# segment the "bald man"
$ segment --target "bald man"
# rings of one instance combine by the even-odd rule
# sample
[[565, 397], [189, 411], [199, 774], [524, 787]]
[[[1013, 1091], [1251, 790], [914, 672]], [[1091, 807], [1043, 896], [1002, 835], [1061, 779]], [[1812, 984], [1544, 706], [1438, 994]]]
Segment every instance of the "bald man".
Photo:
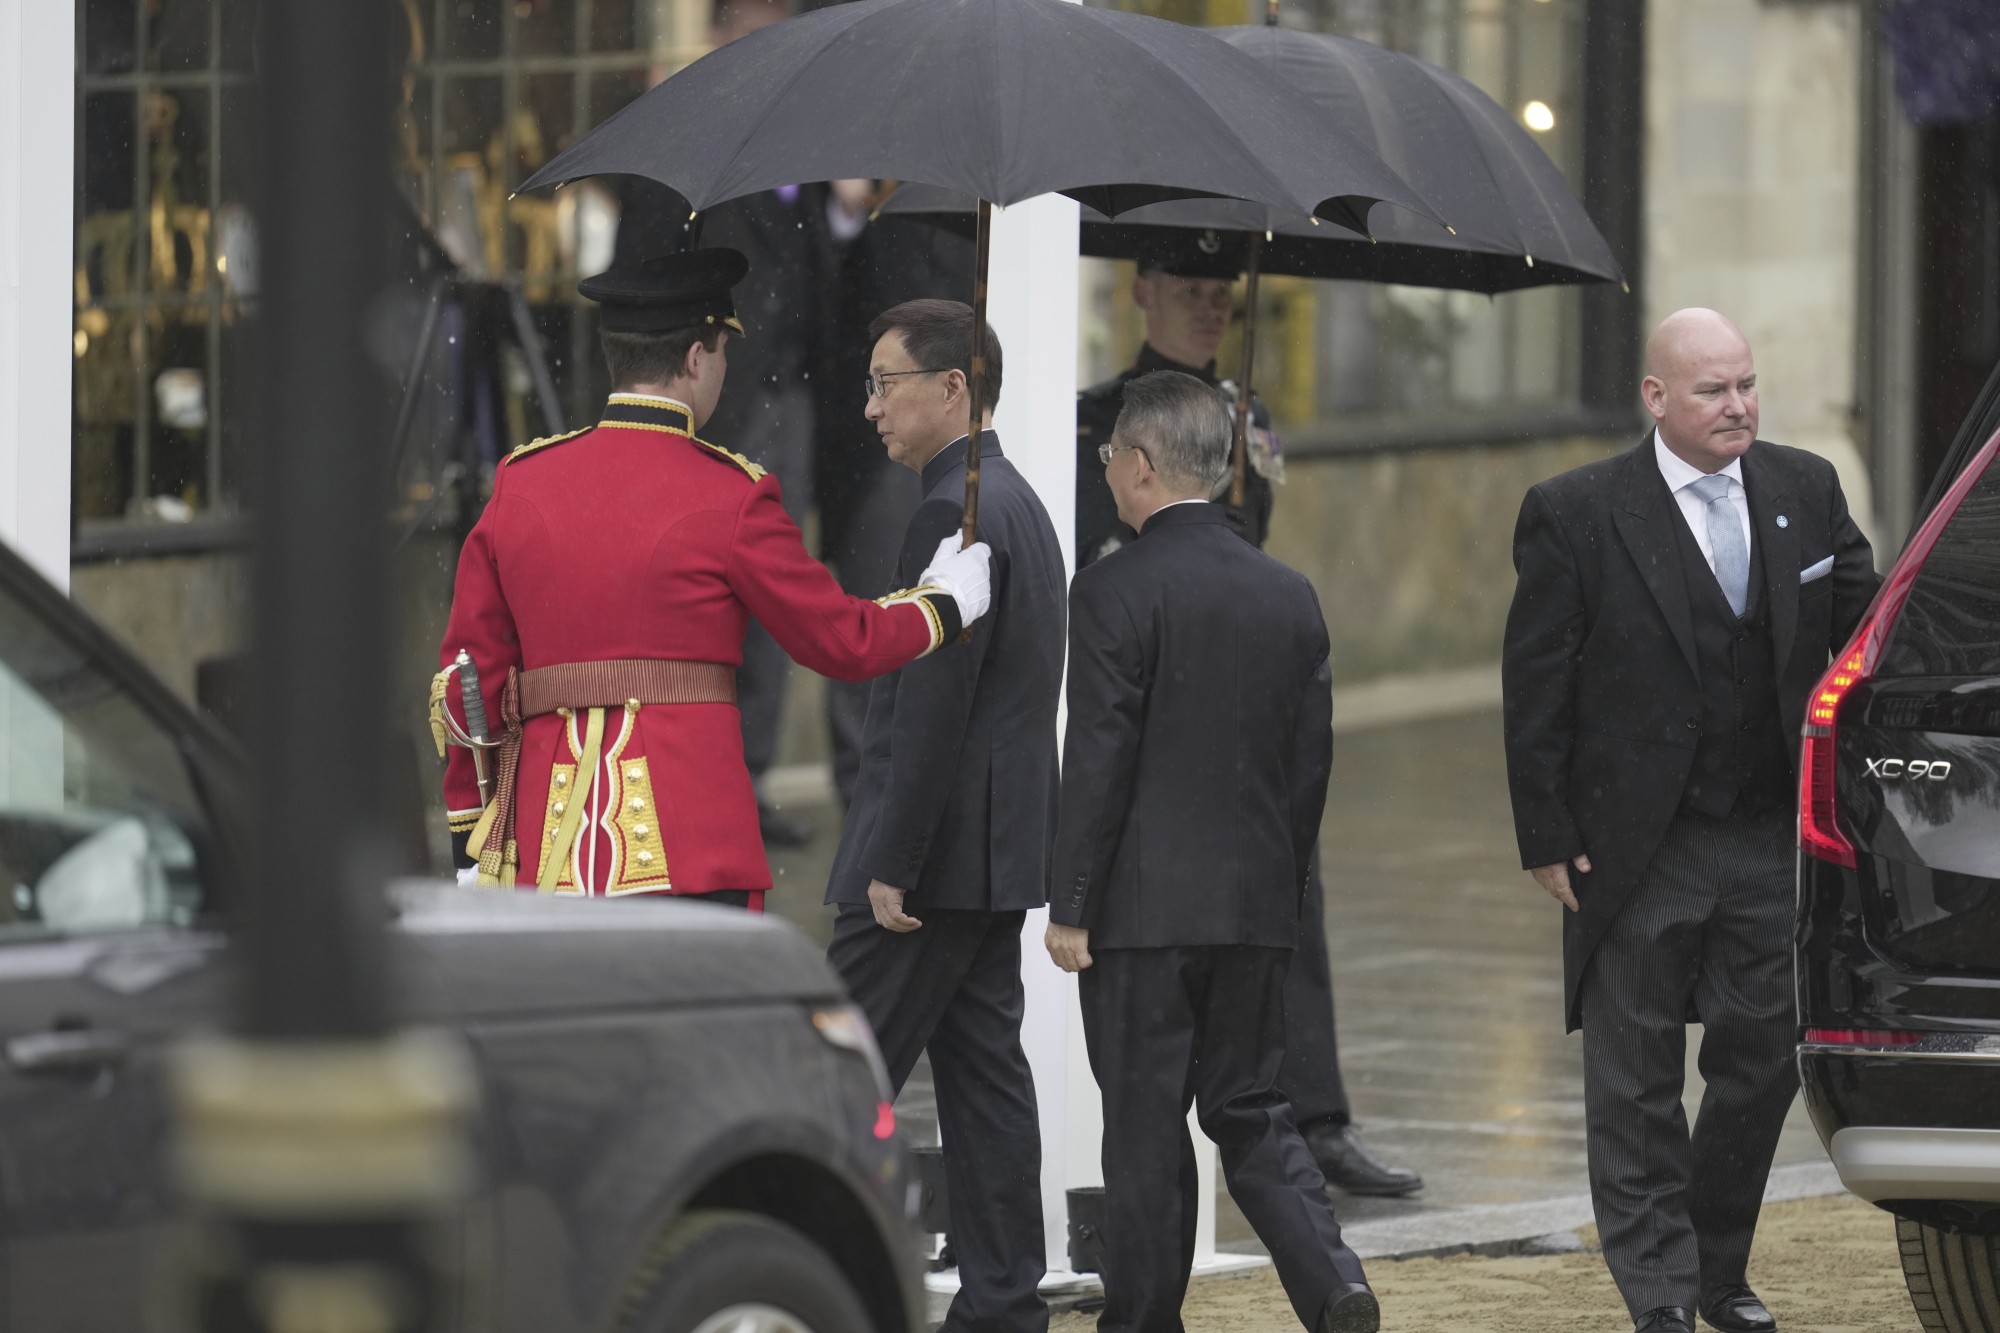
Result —
[[[1522, 863], [1563, 910], [1567, 1029], [1582, 1029], [1589, 1174], [1605, 1259], [1641, 1333], [1689, 1333], [1696, 1314], [1723, 1333], [1767, 1333], [1777, 1325], [1747, 1283], [1746, 1264], [1776, 1139], [1796, 1088], [1791, 951], [1796, 764], [1807, 693], [1855, 628], [1877, 586], [1870, 547], [1850, 516], [1833, 466], [1818, 456], [1758, 440], [1758, 383], [1750, 346], [1734, 323], [1710, 310], [1674, 313], [1650, 337], [1640, 397], [1656, 425], [1633, 450], [1540, 483], [1525, 496], [1514, 545], [1518, 581], [1504, 642], [1504, 713], [1510, 787]], [[1686, 1023], [1704, 1025], [1699, 1061], [1707, 1089], [1691, 1136], [1682, 1109]]]

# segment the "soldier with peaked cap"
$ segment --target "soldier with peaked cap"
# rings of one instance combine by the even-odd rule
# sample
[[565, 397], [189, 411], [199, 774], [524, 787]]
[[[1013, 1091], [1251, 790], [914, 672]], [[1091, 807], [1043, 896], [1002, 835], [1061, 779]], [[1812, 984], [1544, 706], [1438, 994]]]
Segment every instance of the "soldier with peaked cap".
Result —
[[[1132, 295], [1145, 320], [1145, 339], [1131, 368], [1079, 393], [1077, 416], [1076, 558], [1079, 568], [1132, 540], [1134, 533], [1120, 519], [1098, 455], [1116, 423], [1128, 382], [1157, 370], [1177, 370], [1216, 386], [1216, 355], [1232, 317], [1235, 284], [1243, 272], [1243, 247], [1235, 234], [1160, 229], [1160, 237], [1148, 241], [1139, 254]], [[1253, 395], [1244, 506], [1228, 510], [1236, 529], [1261, 548], [1267, 534], [1273, 503], [1273, 481], [1282, 482], [1284, 469], [1265, 404]], [[1215, 499], [1227, 500], [1227, 481]]]
[[944, 540], [916, 586], [872, 601], [847, 595], [807, 551], [773, 478], [741, 456], [697, 436], [721, 395], [730, 338], [742, 333], [730, 293], [748, 266], [735, 250], [710, 249], [650, 259], [583, 281], [579, 291], [603, 305], [603, 344], [615, 390], [598, 425], [517, 448], [496, 471], [491, 499], [462, 550], [431, 708], [438, 744], [466, 731], [463, 686], [450, 681], [461, 650], [475, 664], [495, 744], [487, 753], [491, 792], [483, 794], [471, 749], [452, 747], [443, 786], [461, 878], [476, 864], [479, 882], [573, 895], [699, 895], [756, 908], [771, 884], [733, 691], [746, 628], [753, 617], [800, 663], [838, 680], [873, 678], [949, 644], [988, 608], [988, 548]]

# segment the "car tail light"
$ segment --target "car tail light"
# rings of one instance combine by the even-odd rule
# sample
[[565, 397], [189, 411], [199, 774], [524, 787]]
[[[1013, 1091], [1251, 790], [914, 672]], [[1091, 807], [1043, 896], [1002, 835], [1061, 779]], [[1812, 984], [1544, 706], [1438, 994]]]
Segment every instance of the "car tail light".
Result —
[[[1802, 744], [1799, 843], [1808, 854], [1853, 869], [1857, 863], [1854, 847], [1840, 830], [1835, 812], [1835, 775], [1834, 752], [1835, 721], [1840, 702], [1852, 688], [1866, 678], [1873, 663], [1871, 657], [1860, 648], [1851, 648], [1824, 676], [1810, 697]], [[1865, 622], [1856, 641], [1865, 640], [1868, 626]]]
[[1883, 1030], [1861, 1030], [1822, 1028], [1807, 1028], [1803, 1038], [1807, 1044], [1841, 1045], [1883, 1047], [1907, 1047], [1919, 1044], [1925, 1039], [1925, 1034], [1918, 1032]]
[[2000, 432], [1996, 432], [1961, 472], [1947, 493], [1912, 536], [1852, 638], [1809, 696], [1804, 726], [1800, 769], [1799, 844], [1808, 855], [1853, 869], [1857, 864], [1855, 847], [1840, 826], [1835, 809], [1835, 747], [1838, 710], [1849, 692], [1871, 677], [1915, 580], [1947, 523], [2000, 450]]

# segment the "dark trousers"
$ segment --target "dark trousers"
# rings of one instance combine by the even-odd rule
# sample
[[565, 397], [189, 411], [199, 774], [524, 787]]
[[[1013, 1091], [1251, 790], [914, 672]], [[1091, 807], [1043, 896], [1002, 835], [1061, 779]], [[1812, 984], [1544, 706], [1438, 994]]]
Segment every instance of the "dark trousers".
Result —
[[1302, 904], [1299, 941], [1286, 975], [1284, 988], [1285, 1048], [1279, 1083], [1301, 1128], [1324, 1119], [1342, 1127], [1352, 1120], [1340, 1068], [1325, 921], [1324, 888], [1316, 855], [1310, 866]]
[[913, 908], [925, 924], [913, 933], [895, 933], [877, 926], [868, 907], [841, 905], [828, 957], [875, 1030], [893, 1085], [899, 1093], [921, 1052], [928, 1052], [935, 1083], [952, 1243], [962, 1284], [942, 1327], [966, 1333], [1041, 1333], [1049, 1315], [1037, 1288], [1045, 1272], [1040, 1131], [1032, 1074], [1020, 1041], [1024, 999], [1020, 970], [1020, 937], [1025, 914], [927, 909], [919, 902]]
[[[837, 485], [822, 487], [822, 525], [825, 538], [824, 553], [845, 592], [873, 599], [894, 590], [904, 534], [922, 496], [921, 481], [916, 472], [878, 457], [851, 463]], [[844, 805], [850, 803], [859, 772], [861, 743], [872, 682], [827, 681], [828, 724], [836, 788]], [[869, 444], [879, 454], [880, 444]]]
[[1099, 1333], [1178, 1333], [1193, 1253], [1198, 1205], [1197, 1170], [1185, 1118], [1194, 1105], [1203, 1130], [1216, 1142], [1230, 1193], [1269, 1251], [1296, 1314], [1310, 1330], [1331, 1294], [1365, 1280], [1360, 1262], [1344, 1243], [1321, 1175], [1277, 1086], [1284, 1034], [1283, 995], [1290, 950], [1255, 946], [1199, 946], [1175, 948], [1099, 950], [1078, 979], [1089, 1059], [1102, 1095], [1104, 1126], [1102, 1161], [1106, 1192], [1106, 1302]]
[[[777, 477], [786, 512], [801, 525], [814, 500], [813, 398], [803, 387], [750, 385], [740, 390], [750, 397], [730, 422], [711, 424], [705, 437], [743, 454]], [[790, 658], [762, 626], [753, 621], [746, 632], [738, 678], [738, 704], [743, 730], [745, 763], [754, 779], [760, 779], [774, 761], [780, 737], [783, 708], [791, 664]], [[739, 434], [723, 434], [740, 416]]]
[[[1702, 1293], [1742, 1282], [1772, 1157], [1798, 1082], [1791, 1058], [1797, 1035], [1791, 950], [1794, 903], [1791, 822], [1784, 814], [1756, 820], [1719, 820], [1682, 812], [1671, 825], [1653, 861], [1594, 951], [1581, 982], [1588, 1161], [1594, 1207], [1607, 1264], [1634, 1316], [1661, 1306], [1695, 1307]], [[1691, 1012], [1704, 1026], [1698, 1064], [1707, 1089], [1690, 1136], [1682, 1105], [1686, 1027]]]

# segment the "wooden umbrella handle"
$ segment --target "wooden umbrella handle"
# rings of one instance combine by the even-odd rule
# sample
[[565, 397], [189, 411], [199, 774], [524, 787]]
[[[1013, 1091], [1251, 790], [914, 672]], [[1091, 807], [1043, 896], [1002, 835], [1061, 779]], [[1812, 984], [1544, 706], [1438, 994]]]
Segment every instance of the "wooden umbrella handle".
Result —
[[983, 199], [979, 202], [976, 231], [976, 270], [973, 296], [970, 362], [968, 377], [969, 422], [961, 550], [977, 541], [977, 516], [982, 426], [984, 411], [986, 367], [986, 320], [991, 223], [991, 203]]
[[[991, 230], [991, 203], [983, 199], [979, 201], [976, 230], [976, 264], [972, 311], [970, 366], [968, 377], [969, 419], [967, 437], [966, 473], [960, 549], [969, 548], [977, 539], [977, 516], [981, 466], [981, 449], [986, 377], [986, 318]], [[970, 643], [971, 629], [962, 630], [958, 640], [961, 644]]]

